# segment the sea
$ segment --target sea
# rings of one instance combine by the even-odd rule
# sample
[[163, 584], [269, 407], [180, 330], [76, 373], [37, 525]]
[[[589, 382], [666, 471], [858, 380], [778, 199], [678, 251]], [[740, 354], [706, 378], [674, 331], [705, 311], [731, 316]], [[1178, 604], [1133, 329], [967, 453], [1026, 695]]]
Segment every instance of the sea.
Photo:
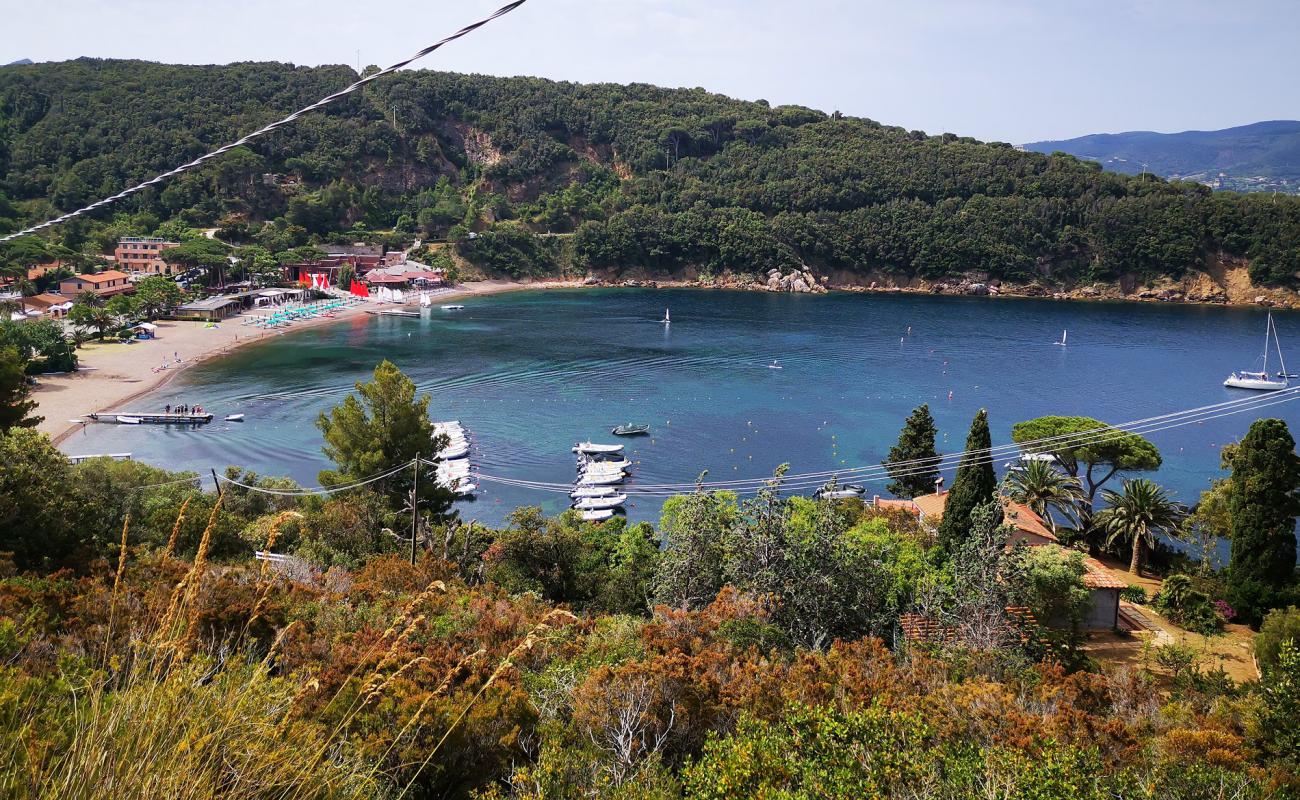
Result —
[[[808, 494], [831, 474], [884, 496], [887, 478], [855, 470], [880, 464], [913, 407], [928, 404], [938, 424], [940, 452], [961, 451], [974, 413], [988, 409], [995, 446], [1008, 444], [1014, 423], [1046, 414], [1091, 416], [1111, 423], [1130, 422], [1260, 395], [1222, 387], [1229, 371], [1257, 367], [1264, 349], [1265, 309], [888, 294], [805, 295], [682, 289], [584, 289], [517, 292], [463, 300], [464, 310], [423, 309], [419, 318], [363, 316], [281, 335], [196, 366], [124, 410], [141, 411], [187, 402], [217, 414], [217, 422], [197, 427], [90, 424], [61, 445], [71, 455], [130, 452], [135, 459], [204, 476], [232, 464], [317, 487], [317, 473], [328, 465], [316, 420], [356, 388], [383, 358], [392, 361], [430, 397], [430, 417], [461, 422], [471, 434], [479, 492], [456, 506], [463, 520], [499, 526], [516, 507], [534, 505], [556, 514], [570, 503], [563, 487], [575, 480], [574, 443], [622, 441], [634, 468], [625, 512], [631, 520], [657, 521], [663, 497], [702, 482], [749, 490], [784, 464], [790, 476], [785, 490]], [[1242, 437], [1257, 417], [1281, 416], [1297, 431], [1300, 403], [1274, 401], [1266, 407], [1234, 408], [1149, 434], [1165, 461], [1151, 476], [1189, 505], [1220, 471], [1220, 448]], [[1274, 312], [1282, 346], [1300, 339], [1300, 315]], [[622, 423], [649, 424], [651, 435], [619, 440], [609, 430]], [[238, 412], [244, 422], [221, 421]]]

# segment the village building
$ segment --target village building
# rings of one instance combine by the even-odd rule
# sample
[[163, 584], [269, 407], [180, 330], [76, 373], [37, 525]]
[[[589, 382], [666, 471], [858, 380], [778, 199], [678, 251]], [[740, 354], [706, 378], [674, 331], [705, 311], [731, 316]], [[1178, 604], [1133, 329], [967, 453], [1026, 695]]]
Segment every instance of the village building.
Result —
[[84, 292], [92, 292], [102, 298], [124, 293], [134, 292], [135, 288], [127, 274], [116, 270], [109, 270], [96, 274], [78, 274], [62, 280], [59, 285], [59, 292], [71, 299]]
[[[1083, 563], [1085, 571], [1081, 581], [1091, 596], [1092, 604], [1080, 626], [1087, 630], [1112, 630], [1127, 622], [1121, 618], [1120, 593], [1127, 585], [1112, 575], [1097, 559], [1086, 557]], [[1062, 549], [1058, 540], [1041, 516], [1025, 505], [1000, 497], [1004, 512], [1003, 522], [1012, 528], [1008, 541], [1008, 548], [1022, 543], [1032, 547], [1047, 546]], [[872, 503], [876, 508], [909, 511], [929, 526], [937, 526], [942, 518], [948, 495], [947, 490], [917, 497], [911, 500], [900, 500], [874, 497]], [[925, 628], [926, 637], [934, 632]]]
[[43, 316], [57, 319], [65, 316], [72, 305], [71, 297], [50, 293], [42, 293], [34, 296], [22, 298], [22, 305], [28, 316]]
[[119, 269], [131, 272], [157, 274], [172, 274], [183, 270], [183, 268], [169, 264], [161, 258], [166, 250], [178, 247], [178, 243], [155, 237], [122, 237], [114, 250], [114, 259]]

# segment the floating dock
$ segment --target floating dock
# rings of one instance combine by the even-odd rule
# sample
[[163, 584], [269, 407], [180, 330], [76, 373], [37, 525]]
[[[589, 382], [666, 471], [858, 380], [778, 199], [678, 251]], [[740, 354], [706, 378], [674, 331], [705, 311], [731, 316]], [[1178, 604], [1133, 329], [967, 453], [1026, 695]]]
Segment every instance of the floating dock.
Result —
[[85, 415], [90, 419], [97, 422], [119, 423], [121, 417], [138, 420], [139, 424], [155, 424], [198, 425], [210, 423], [214, 418], [213, 413], [174, 413], [152, 412], [111, 411]]

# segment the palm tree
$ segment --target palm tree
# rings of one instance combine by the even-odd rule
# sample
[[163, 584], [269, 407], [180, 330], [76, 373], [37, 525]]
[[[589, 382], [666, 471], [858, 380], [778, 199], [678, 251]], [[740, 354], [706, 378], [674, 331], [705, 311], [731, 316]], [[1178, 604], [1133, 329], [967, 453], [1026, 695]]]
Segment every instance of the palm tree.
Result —
[[1186, 510], [1179, 504], [1172, 501], [1164, 489], [1150, 480], [1139, 478], [1123, 481], [1123, 494], [1105, 489], [1103, 496], [1108, 506], [1096, 516], [1098, 526], [1108, 534], [1107, 547], [1119, 540], [1130, 540], [1132, 549], [1129, 573], [1139, 575], [1144, 547], [1152, 547], [1158, 534], [1170, 532], [1178, 526], [1186, 515]]
[[1072, 523], [1078, 522], [1078, 505], [1085, 500], [1079, 479], [1064, 473], [1054, 467], [1050, 462], [1042, 460], [1030, 460], [1020, 469], [1012, 473], [1008, 478], [1007, 494], [1010, 499], [1023, 504], [1045, 519], [1054, 534], [1057, 528], [1051, 512], [1056, 511]]

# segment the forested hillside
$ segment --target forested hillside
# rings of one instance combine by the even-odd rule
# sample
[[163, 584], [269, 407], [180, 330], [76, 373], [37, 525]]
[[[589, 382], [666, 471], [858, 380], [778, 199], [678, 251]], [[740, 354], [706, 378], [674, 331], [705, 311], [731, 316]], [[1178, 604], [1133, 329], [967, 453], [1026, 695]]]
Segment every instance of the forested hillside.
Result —
[[[222, 227], [224, 237], [275, 252], [329, 238], [450, 238], [467, 258], [484, 268], [515, 275], [552, 273], [561, 263], [581, 270], [639, 268], [666, 275], [686, 271], [751, 273], [802, 266], [827, 274], [937, 278], [972, 272], [1019, 282], [1070, 283], [1179, 276], [1227, 255], [1249, 259], [1255, 283], [1291, 285], [1300, 271], [1300, 199], [1209, 192], [1206, 187], [1115, 174], [1067, 156], [1049, 156], [948, 134], [937, 136], [804, 108], [737, 101], [708, 92], [409, 71], [377, 83], [356, 96], [159, 190], [142, 193], [91, 221], [65, 225], [53, 235], [72, 249], [94, 248], [122, 233], [147, 233], [174, 218], [193, 227]], [[72, 62], [0, 68], [0, 222], [5, 230], [65, 211], [181, 163], [350, 82], [355, 73], [344, 67], [298, 68], [274, 63], [198, 67], [84, 59]]]

